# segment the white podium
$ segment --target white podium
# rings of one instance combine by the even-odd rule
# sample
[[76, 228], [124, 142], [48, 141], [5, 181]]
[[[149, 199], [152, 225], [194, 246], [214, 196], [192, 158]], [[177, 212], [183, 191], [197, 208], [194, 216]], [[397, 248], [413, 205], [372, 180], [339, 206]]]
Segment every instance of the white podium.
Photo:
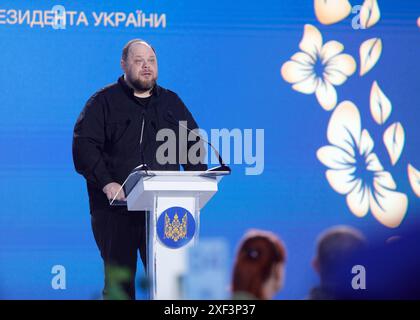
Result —
[[187, 270], [187, 249], [198, 241], [200, 222], [200, 211], [218, 190], [218, 183], [224, 175], [230, 174], [230, 171], [138, 171], [131, 173], [126, 182], [124, 188], [127, 200], [126, 204], [129, 211], [147, 211], [147, 251], [147, 274], [149, 279], [150, 299], [164, 300], [169, 299], [179, 299], [183, 294], [179, 292], [182, 276]]

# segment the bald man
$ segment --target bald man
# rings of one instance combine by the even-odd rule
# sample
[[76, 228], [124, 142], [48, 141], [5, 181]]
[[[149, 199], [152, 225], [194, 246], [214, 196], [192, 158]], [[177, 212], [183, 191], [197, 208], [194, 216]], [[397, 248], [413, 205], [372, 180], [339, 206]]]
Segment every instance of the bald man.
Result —
[[[98, 91], [88, 100], [75, 125], [73, 139], [73, 158], [76, 171], [86, 178], [93, 233], [105, 266], [105, 276], [104, 299], [112, 298], [109, 294], [109, 271], [112, 266], [129, 270], [129, 279], [122, 284], [125, 299], [135, 299], [135, 279], [138, 251], [146, 271], [146, 212], [128, 212], [126, 207], [114, 207], [109, 204], [110, 199], [125, 200], [124, 191], [118, 193], [124, 180], [135, 167], [145, 163], [150, 170], [181, 170], [178, 154], [175, 162], [163, 163], [157, 159], [157, 150], [162, 142], [156, 141], [156, 134], [161, 129], [172, 129], [176, 135], [176, 146], [179, 146], [178, 126], [173, 120], [186, 121], [189, 130], [197, 129], [198, 125], [185, 105], [177, 94], [158, 85], [158, 66], [156, 53], [153, 47], [141, 39], [133, 39], [124, 46], [120, 63], [124, 73], [117, 82]], [[182, 164], [184, 170], [206, 170], [208, 166], [201, 162], [193, 164], [188, 160]], [[190, 141], [180, 141], [187, 145], [187, 151], [195, 143]]]

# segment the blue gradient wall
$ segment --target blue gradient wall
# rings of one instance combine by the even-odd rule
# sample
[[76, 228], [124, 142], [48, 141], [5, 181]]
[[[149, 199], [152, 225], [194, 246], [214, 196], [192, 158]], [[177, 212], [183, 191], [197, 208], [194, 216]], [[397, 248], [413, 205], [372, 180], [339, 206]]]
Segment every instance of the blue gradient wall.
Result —
[[[233, 257], [238, 240], [248, 228], [260, 228], [274, 231], [285, 241], [288, 251], [287, 277], [284, 290], [276, 297], [280, 299], [303, 299], [317, 278], [310, 265], [317, 235], [327, 227], [337, 224], [348, 224], [359, 228], [371, 237], [383, 239], [400, 234], [416, 220], [420, 205], [407, 176], [408, 163], [420, 169], [419, 101], [420, 47], [420, 28], [415, 24], [420, 14], [420, 1], [380, 1], [381, 19], [374, 27], [364, 30], [353, 30], [352, 25], [353, 14], [339, 23], [328, 26], [320, 24], [314, 14], [313, 1], [271, 0], [233, 2], [219, 1], [116, 1], [15, 1], [3, 0], [0, 10], [49, 10], [57, 3], [73, 11], [133, 12], [137, 9], [166, 14], [167, 28], [136, 28], [93, 26], [69, 26], [64, 30], [21, 24], [0, 24], [1, 51], [0, 92], [1, 99], [0, 136], [0, 299], [90, 299], [99, 297], [102, 285], [102, 264], [91, 231], [85, 182], [73, 169], [71, 147], [73, 126], [85, 102], [96, 90], [116, 80], [122, 72], [119, 66], [121, 48], [131, 38], [140, 37], [153, 44], [158, 54], [161, 85], [178, 92], [203, 129], [222, 128], [265, 129], [265, 171], [259, 176], [245, 176], [245, 165], [232, 165], [233, 175], [222, 180], [219, 193], [202, 212], [201, 237], [226, 237]], [[351, 100], [358, 106], [364, 126], [375, 141], [375, 151], [385, 169], [391, 171], [400, 191], [408, 196], [408, 209], [399, 228], [387, 228], [369, 213], [363, 218], [358, 218], [350, 212], [344, 197], [333, 190], [325, 177], [326, 168], [317, 158], [316, 151], [327, 143], [327, 128], [331, 113], [323, 110], [314, 95], [305, 95], [293, 90], [280, 74], [281, 67], [299, 48], [305, 24], [315, 25], [327, 41], [336, 40], [344, 44], [344, 52], [353, 56], [358, 66], [357, 71], [342, 85], [337, 87], [338, 101]], [[379, 126], [374, 122], [369, 107], [370, 87], [375, 79], [392, 103], [393, 109], [387, 126]], [[383, 43], [382, 55], [375, 67], [363, 77], [359, 76], [359, 48], [362, 41], [379, 36]], [[398, 162], [393, 166], [382, 140], [383, 131], [393, 122], [401, 122], [405, 132], [405, 145]], [[67, 290], [56, 291], [51, 288], [51, 267], [57, 264], [65, 265], [67, 273]]]

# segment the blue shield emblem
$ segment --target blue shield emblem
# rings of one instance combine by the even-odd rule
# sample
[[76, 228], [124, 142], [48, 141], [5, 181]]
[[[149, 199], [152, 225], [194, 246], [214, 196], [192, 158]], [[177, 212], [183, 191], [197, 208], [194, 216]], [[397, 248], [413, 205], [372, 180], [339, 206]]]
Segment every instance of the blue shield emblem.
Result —
[[160, 215], [157, 222], [157, 231], [158, 237], [162, 243], [167, 247], [175, 249], [179, 248], [187, 244], [194, 236], [196, 227], [194, 218], [190, 212], [186, 209], [181, 207], [172, 207], [163, 211]]

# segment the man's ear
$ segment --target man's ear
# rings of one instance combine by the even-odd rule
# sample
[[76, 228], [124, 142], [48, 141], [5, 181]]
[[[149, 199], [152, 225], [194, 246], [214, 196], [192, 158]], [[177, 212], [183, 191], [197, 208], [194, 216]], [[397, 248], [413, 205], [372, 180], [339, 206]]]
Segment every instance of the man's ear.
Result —
[[120, 61], [120, 65], [123, 71], [125, 72], [126, 66], [126, 61], [125, 63], [124, 59], [121, 59]]

